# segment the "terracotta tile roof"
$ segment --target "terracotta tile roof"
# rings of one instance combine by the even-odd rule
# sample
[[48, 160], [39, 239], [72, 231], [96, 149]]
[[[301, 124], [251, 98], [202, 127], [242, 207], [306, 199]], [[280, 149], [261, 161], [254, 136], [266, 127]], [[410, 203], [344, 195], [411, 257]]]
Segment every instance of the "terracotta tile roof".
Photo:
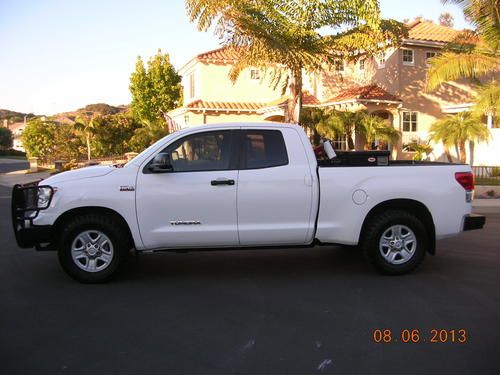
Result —
[[238, 54], [236, 50], [231, 48], [226, 47], [222, 47], [217, 49], [205, 52], [200, 54], [196, 56], [196, 59], [203, 62], [211, 62], [228, 63], [235, 62], [238, 58]]
[[305, 90], [304, 92], [303, 90], [302, 97], [303, 105], [316, 105], [320, 104], [320, 102], [318, 98], [309, 92], [310, 91]]
[[456, 38], [460, 32], [460, 31], [444, 26], [436, 24], [435, 23], [419, 19], [416, 20], [407, 24], [409, 31], [409, 39], [430, 41], [441, 42], [449, 42]]
[[402, 101], [400, 99], [381, 88], [375, 84], [370, 85], [350, 88], [343, 91], [339, 94], [337, 96], [333, 97], [323, 103], [335, 103], [352, 100], [373, 100], [396, 101]]
[[186, 108], [193, 109], [205, 110], [236, 111], [240, 111], [255, 112], [264, 105], [263, 103], [247, 102], [216, 102], [199, 100], [195, 100], [187, 105]]
[[[302, 95], [303, 105], [308, 105], [312, 106], [317, 105], [321, 103], [318, 98], [306, 90], [303, 90]], [[269, 107], [278, 106], [283, 104], [286, 103], [289, 98], [288, 94], [283, 96], [266, 104], [265, 103], [265, 107]]]

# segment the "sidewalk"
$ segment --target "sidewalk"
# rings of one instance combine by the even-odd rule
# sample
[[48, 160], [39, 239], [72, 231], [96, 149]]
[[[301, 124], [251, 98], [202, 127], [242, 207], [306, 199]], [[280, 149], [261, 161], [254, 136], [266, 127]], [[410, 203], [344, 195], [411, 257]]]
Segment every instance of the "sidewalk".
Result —
[[9, 164], [24, 163], [28, 163], [28, 161], [24, 159], [12, 159], [5, 157], [1, 157], [0, 160], [0, 164]]
[[16, 171], [3, 174], [0, 174], [0, 186], [11, 187], [17, 184], [24, 184], [42, 179], [49, 178], [49, 172], [45, 172], [26, 174], [26, 170], [18, 170]]
[[492, 198], [490, 199], [474, 199], [472, 203], [473, 208], [491, 207], [495, 207], [500, 209], [500, 199], [496, 198]]

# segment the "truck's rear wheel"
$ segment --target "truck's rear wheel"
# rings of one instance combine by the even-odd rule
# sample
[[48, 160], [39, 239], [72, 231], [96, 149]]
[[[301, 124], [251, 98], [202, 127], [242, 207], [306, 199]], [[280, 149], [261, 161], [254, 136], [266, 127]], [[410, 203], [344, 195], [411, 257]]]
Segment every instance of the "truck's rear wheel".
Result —
[[368, 224], [361, 241], [363, 250], [369, 260], [377, 269], [383, 273], [395, 275], [407, 273], [416, 268], [423, 260], [427, 251], [428, 243], [428, 238], [425, 225], [415, 216], [410, 213], [399, 210], [388, 210], [373, 218]]
[[112, 278], [123, 264], [129, 250], [123, 234], [119, 223], [111, 217], [100, 214], [86, 214], [72, 219], [63, 226], [58, 250], [59, 260], [66, 273], [76, 280], [87, 283], [97, 283], [106, 281]]

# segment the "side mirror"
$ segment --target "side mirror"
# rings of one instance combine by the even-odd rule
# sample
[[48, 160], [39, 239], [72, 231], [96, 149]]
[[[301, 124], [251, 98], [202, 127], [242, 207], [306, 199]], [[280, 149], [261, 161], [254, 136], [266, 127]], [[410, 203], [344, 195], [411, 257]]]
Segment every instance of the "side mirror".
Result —
[[154, 158], [152, 162], [149, 167], [149, 170], [154, 173], [163, 173], [172, 172], [173, 170], [173, 165], [172, 167], [171, 162], [170, 155], [167, 153], [158, 153]]

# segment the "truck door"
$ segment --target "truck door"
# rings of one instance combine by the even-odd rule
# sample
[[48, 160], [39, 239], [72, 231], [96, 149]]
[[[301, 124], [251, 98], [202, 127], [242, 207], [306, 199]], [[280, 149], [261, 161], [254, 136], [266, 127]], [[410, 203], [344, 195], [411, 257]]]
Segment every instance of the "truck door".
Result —
[[148, 167], [149, 162], [138, 175], [136, 194], [137, 217], [142, 239], [147, 248], [233, 246], [238, 244], [236, 208], [237, 178], [237, 157], [231, 155], [236, 152], [233, 140], [237, 130], [215, 130], [202, 132], [188, 135], [174, 142], [161, 151], [170, 154], [173, 171], [166, 173], [152, 173]]
[[240, 141], [240, 168], [237, 191], [238, 233], [241, 245], [258, 245], [303, 244], [309, 241], [314, 224], [314, 215], [312, 202], [313, 196], [313, 179], [304, 147], [296, 130], [292, 128], [260, 129], [246, 129], [242, 126]]

